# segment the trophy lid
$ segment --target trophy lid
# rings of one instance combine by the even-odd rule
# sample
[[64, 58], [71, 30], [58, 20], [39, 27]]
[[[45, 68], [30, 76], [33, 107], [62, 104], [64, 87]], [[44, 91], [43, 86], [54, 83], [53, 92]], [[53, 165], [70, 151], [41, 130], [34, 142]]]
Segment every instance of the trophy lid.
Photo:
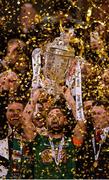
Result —
[[46, 53], [48, 53], [60, 56], [62, 55], [63, 56], [74, 57], [74, 50], [71, 46], [70, 48], [69, 42], [71, 37], [74, 36], [74, 30], [75, 29], [71, 28], [67, 31], [69, 32], [65, 32], [65, 31], [60, 33], [60, 37], [55, 38], [53, 42], [48, 44], [46, 49]]

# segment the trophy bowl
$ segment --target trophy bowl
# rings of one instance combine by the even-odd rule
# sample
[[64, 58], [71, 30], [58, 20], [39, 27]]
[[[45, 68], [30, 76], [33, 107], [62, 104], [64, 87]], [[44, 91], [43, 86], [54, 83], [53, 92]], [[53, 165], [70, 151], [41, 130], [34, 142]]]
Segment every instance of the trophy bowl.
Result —
[[45, 79], [49, 79], [50, 85], [51, 86], [55, 88], [56, 91], [56, 87], [65, 84], [66, 78], [66, 76], [68, 72], [72, 61], [74, 57], [74, 49], [70, 47], [68, 41], [67, 44], [61, 36], [57, 38], [55, 38], [55, 40], [53, 42], [48, 44], [46, 50], [45, 54], [44, 55], [45, 61], [45, 65], [43, 69], [44, 74], [45, 78]]

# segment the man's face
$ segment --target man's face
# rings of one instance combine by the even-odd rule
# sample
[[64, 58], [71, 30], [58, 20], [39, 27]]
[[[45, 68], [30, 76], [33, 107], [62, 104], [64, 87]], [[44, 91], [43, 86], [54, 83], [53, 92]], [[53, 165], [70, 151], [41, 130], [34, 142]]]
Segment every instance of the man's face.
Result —
[[14, 43], [14, 41], [8, 44], [7, 53], [5, 57], [4, 56], [4, 61], [6, 64], [8, 66], [12, 68], [13, 66], [16, 70], [20, 71], [25, 70], [28, 66], [27, 56], [26, 56], [24, 48], [25, 48], [25, 45], [23, 41], [17, 40], [19, 41], [15, 41]]
[[47, 122], [47, 128], [52, 131], [57, 132], [59, 132], [63, 130], [66, 120], [65, 116], [63, 114], [60, 109], [56, 108], [57, 109], [52, 109], [49, 113], [47, 117], [46, 124]]
[[21, 124], [21, 120], [23, 109], [23, 104], [15, 102], [10, 104], [9, 104], [7, 109], [6, 116], [8, 121], [11, 126], [19, 126], [17, 125]]
[[21, 11], [20, 19], [22, 31], [25, 33], [28, 33], [28, 30], [33, 28], [31, 27], [34, 26], [35, 18], [36, 11], [32, 5], [33, 4], [27, 3], [26, 3], [22, 6]]
[[90, 34], [90, 45], [92, 50], [99, 50], [103, 48], [103, 43], [98, 32], [96, 31], [92, 32]]
[[96, 30], [102, 37], [105, 32], [105, 25], [104, 24], [99, 24], [96, 28]]
[[19, 85], [19, 79], [15, 72], [9, 71], [4, 71], [4, 72], [0, 74], [1, 75], [0, 80], [0, 86], [2, 90], [11, 91], [9, 92], [13, 91], [16, 91]]
[[94, 126], [98, 128], [102, 128], [108, 125], [109, 125], [108, 115], [107, 112], [103, 106], [94, 106], [92, 109], [92, 115]]
[[106, 71], [102, 74], [101, 78], [102, 76], [102, 81], [106, 86], [109, 85], [109, 69], [105, 70]]
[[4, 59], [8, 65], [14, 65], [18, 58], [18, 53], [17, 49], [18, 47], [18, 43], [16, 42], [12, 42], [14, 43], [9, 44], [7, 48], [7, 53]]
[[109, 98], [109, 70], [108, 69], [106, 70], [105, 71], [102, 75], [101, 78], [102, 78], [100, 83], [102, 88], [102, 92], [104, 97]]
[[12, 42], [11, 42], [8, 44], [6, 56], [4, 57], [4, 61], [5, 61], [7, 65], [13, 66], [17, 61], [18, 63], [19, 57], [21, 57], [22, 52], [23, 54], [23, 49], [25, 46], [25, 45], [22, 41], [18, 40], [19, 41], [16, 40]]

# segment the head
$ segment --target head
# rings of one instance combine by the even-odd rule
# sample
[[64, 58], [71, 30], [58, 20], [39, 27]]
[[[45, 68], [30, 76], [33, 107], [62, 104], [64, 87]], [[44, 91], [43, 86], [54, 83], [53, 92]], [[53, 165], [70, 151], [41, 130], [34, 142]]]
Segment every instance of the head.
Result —
[[0, 28], [4, 26], [5, 24], [5, 23], [6, 19], [5, 21], [5, 16], [0, 16]]
[[82, 73], [84, 78], [86, 78], [87, 75], [87, 78], [92, 78], [94, 74], [94, 69], [92, 64], [88, 62], [86, 62], [82, 64], [81, 67]]
[[104, 128], [109, 126], [109, 118], [108, 113], [104, 106], [102, 105], [97, 105], [99, 106], [95, 105], [92, 107], [91, 113], [93, 122], [95, 128], [101, 128], [99, 129]]
[[22, 112], [23, 112], [24, 107], [22, 103], [18, 102], [13, 102], [9, 104], [8, 105], [6, 115], [8, 121], [10, 125], [10, 126], [14, 127], [12, 126], [19, 127], [17, 126], [21, 125]]
[[93, 31], [97, 31], [102, 39], [104, 37], [106, 26], [105, 28], [105, 23], [100, 21], [96, 21], [94, 22], [93, 22], [91, 26], [92, 30]]
[[104, 97], [109, 98], [109, 69], [105, 69], [102, 75], [101, 74], [101, 79], [100, 83], [102, 88], [102, 92]]
[[109, 69], [105, 69], [105, 70], [101, 77], [102, 77], [102, 80], [103, 84], [108, 85], [109, 85]]
[[67, 120], [64, 114], [60, 108], [56, 108], [56, 107], [52, 109], [51, 109], [48, 114], [46, 121], [46, 125], [49, 131], [53, 132], [54, 133], [58, 133], [63, 132], [64, 129], [66, 124], [67, 124]]
[[104, 23], [100, 22], [94, 22], [93, 24], [92, 22], [90, 36], [90, 41], [91, 49], [93, 50], [97, 50], [98, 49], [99, 50], [103, 48], [104, 48], [104, 40], [103, 42], [104, 38], [105, 27]]
[[99, 50], [103, 48], [104, 46], [103, 45], [103, 41], [100, 36], [98, 32], [96, 30], [90, 33], [90, 45], [92, 50]]
[[22, 40], [18, 39], [12, 39], [8, 41], [7, 50], [6, 56], [4, 58], [4, 64], [5, 62], [6, 66], [11, 67], [15, 67], [15, 69], [19, 70], [19, 71], [23, 69], [27, 68], [28, 64], [27, 66], [27, 61], [25, 51], [26, 45]]
[[14, 92], [18, 89], [19, 85], [19, 79], [15, 72], [11, 71], [4, 71], [4, 72], [0, 74], [0, 86], [2, 90], [5, 90], [10, 92]]
[[93, 106], [91, 105], [93, 105], [93, 101], [91, 100], [86, 100], [86, 102], [85, 100], [83, 104], [84, 106], [84, 111], [86, 115], [88, 112], [89, 110], [90, 112]]
[[40, 15], [38, 15], [36, 10], [32, 4], [30, 3], [26, 3], [22, 5], [20, 15], [20, 20], [21, 28], [24, 33], [29, 33], [27, 32], [31, 29], [34, 29], [35, 22], [36, 24], [40, 22]]

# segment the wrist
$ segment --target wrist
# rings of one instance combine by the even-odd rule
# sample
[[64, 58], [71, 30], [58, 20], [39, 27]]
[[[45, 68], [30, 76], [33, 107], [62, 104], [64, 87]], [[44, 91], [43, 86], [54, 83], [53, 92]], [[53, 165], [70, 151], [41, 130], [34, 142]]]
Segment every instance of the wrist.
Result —
[[83, 143], [83, 139], [81, 139], [75, 136], [72, 136], [72, 143], [77, 147], [81, 147]]

